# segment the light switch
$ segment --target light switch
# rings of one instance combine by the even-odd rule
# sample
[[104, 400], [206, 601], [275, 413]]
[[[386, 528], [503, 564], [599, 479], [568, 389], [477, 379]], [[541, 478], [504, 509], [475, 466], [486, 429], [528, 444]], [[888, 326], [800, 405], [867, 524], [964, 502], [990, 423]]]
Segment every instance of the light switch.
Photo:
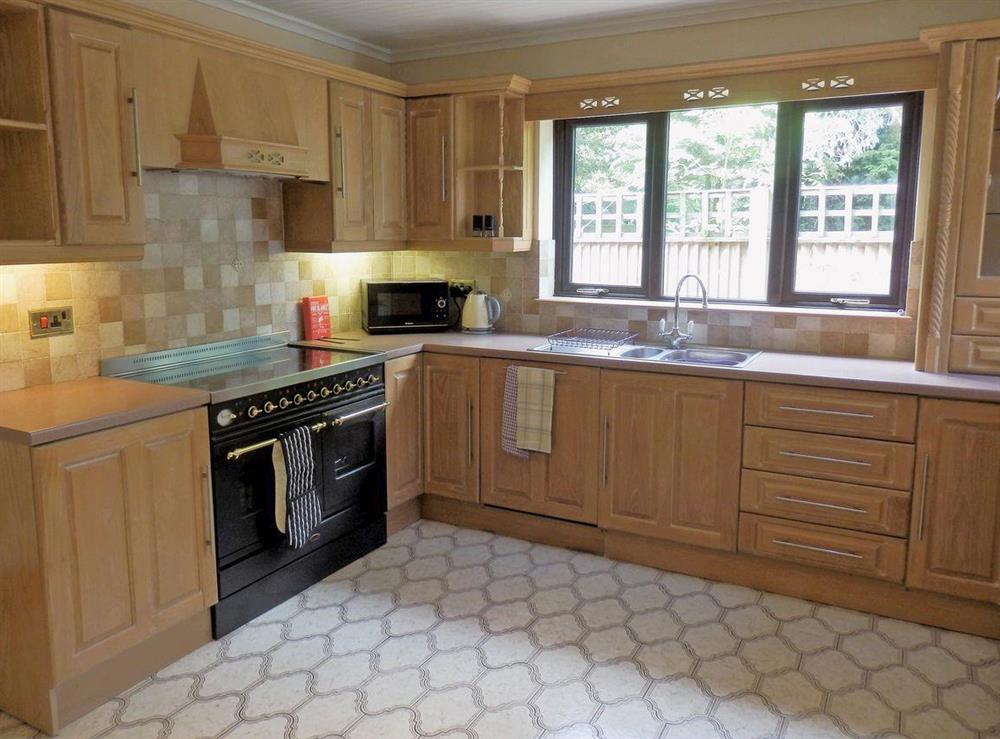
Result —
[[71, 306], [65, 306], [56, 308], [33, 310], [29, 311], [30, 338], [40, 338], [59, 335], [72, 334], [75, 330], [73, 318], [73, 310]]

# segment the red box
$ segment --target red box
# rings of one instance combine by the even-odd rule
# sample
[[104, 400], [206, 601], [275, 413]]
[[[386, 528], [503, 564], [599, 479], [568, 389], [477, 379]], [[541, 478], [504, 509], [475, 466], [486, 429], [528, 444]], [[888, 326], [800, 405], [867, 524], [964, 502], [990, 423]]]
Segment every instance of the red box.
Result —
[[331, 335], [329, 305], [327, 296], [302, 297], [301, 303], [303, 326], [303, 335], [306, 340], [327, 338]]

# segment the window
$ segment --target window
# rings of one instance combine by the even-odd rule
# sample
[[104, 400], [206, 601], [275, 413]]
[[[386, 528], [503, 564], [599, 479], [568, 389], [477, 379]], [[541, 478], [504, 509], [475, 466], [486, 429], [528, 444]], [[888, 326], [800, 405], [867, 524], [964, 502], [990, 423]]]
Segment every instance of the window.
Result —
[[[601, 295], [655, 299], [672, 297], [679, 277], [691, 272], [700, 275], [713, 299], [783, 305], [900, 308], [905, 294], [905, 275], [912, 224], [920, 94], [909, 94], [700, 109], [556, 122], [556, 185], [557, 293], [565, 295]], [[695, 297], [693, 284], [682, 297]]]

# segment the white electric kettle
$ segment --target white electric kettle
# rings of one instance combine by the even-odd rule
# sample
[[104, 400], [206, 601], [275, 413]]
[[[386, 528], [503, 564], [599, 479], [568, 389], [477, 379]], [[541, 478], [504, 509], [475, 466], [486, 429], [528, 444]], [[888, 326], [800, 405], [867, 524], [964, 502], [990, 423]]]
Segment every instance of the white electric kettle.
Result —
[[502, 305], [499, 299], [480, 290], [476, 290], [466, 297], [462, 313], [462, 328], [465, 333], [491, 333], [494, 329], [494, 324], [500, 317], [502, 310]]

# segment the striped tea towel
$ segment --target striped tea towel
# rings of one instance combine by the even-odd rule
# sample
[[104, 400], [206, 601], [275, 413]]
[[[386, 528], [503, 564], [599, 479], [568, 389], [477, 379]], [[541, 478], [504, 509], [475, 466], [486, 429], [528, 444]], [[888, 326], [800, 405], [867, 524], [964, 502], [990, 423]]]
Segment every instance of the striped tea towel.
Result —
[[528, 458], [528, 453], [517, 448], [518, 375], [518, 367], [510, 364], [506, 369], [503, 402], [501, 437], [501, 447], [504, 452], [520, 458]]
[[518, 367], [516, 448], [551, 454], [551, 438], [555, 377], [554, 370], [530, 367]]
[[320, 503], [314, 480], [314, 461], [310, 429], [304, 425], [279, 434], [271, 460], [275, 463], [276, 495], [276, 520], [279, 516], [279, 508], [285, 506], [285, 526], [277, 526], [285, 535], [290, 547], [298, 549], [308, 543], [310, 535], [318, 528], [321, 516]]

